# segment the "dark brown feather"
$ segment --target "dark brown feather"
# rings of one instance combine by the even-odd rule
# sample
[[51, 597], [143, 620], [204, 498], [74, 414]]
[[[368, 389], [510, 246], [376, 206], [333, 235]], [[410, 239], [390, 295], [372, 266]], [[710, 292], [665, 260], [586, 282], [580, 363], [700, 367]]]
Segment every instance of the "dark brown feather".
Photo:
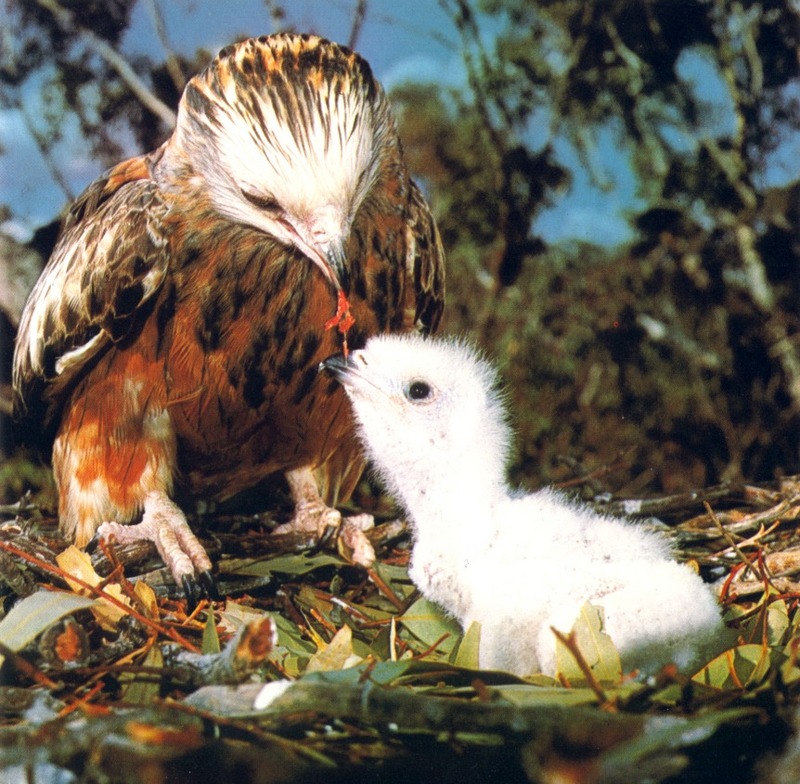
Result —
[[[49, 434], [73, 383], [108, 342], [119, 342], [139, 321], [143, 305], [161, 288], [168, 268], [162, 222], [166, 209], [160, 193], [150, 178], [148, 155], [120, 163], [94, 182], [69, 210], [54, 252], [30, 295], [19, 328], [14, 363], [14, 407], [16, 420], [28, 430], [36, 422]], [[95, 346], [70, 364], [69, 355], [92, 341]]]

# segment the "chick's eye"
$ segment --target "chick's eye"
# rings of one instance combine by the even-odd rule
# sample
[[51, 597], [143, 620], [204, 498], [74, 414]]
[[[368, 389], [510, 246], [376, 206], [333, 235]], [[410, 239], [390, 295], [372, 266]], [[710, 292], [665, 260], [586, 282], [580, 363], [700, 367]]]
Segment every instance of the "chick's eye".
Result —
[[410, 400], [417, 401], [428, 399], [431, 396], [432, 390], [429, 384], [424, 381], [419, 380], [411, 382], [407, 391], [407, 395]]

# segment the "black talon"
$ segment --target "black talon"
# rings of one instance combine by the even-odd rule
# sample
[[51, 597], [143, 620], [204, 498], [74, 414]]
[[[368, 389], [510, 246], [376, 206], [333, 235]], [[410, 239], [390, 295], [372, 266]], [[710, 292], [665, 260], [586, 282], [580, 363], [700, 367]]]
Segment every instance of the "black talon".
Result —
[[187, 603], [187, 608], [190, 614], [195, 609], [198, 603], [199, 595], [199, 587], [195, 579], [189, 575], [182, 575], [181, 580], [184, 595], [185, 595]]
[[316, 539], [308, 551], [308, 555], [312, 556], [324, 550], [335, 538], [339, 530], [340, 526], [336, 525], [332, 526], [328, 525]]
[[221, 601], [222, 598], [217, 581], [211, 571], [206, 570], [199, 573], [198, 578], [200, 586], [207, 597], [213, 601]]

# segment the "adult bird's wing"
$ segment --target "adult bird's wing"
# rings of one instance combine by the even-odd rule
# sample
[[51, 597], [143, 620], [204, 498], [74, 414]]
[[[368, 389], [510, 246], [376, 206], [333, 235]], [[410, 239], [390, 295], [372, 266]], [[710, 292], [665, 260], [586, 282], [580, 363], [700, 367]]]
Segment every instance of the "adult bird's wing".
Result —
[[408, 329], [426, 334], [435, 332], [439, 325], [444, 307], [445, 289], [445, 256], [438, 230], [427, 203], [417, 185], [412, 180], [411, 185], [407, 234], [407, 275], [410, 284], [407, 289], [405, 322]]
[[163, 223], [167, 208], [150, 174], [150, 157], [143, 156], [120, 163], [94, 182], [69, 210], [55, 250], [28, 299], [18, 330], [13, 369], [14, 412], [21, 421], [36, 418], [47, 430], [63, 404], [63, 398], [72, 381], [105, 346], [126, 336], [142, 307], [163, 286], [168, 264], [167, 243]]

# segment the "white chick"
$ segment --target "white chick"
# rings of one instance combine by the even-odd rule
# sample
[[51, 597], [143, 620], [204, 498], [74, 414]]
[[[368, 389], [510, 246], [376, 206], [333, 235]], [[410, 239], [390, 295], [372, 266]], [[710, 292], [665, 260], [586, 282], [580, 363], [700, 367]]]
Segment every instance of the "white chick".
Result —
[[510, 491], [504, 476], [510, 435], [494, 369], [467, 344], [453, 340], [428, 340], [415, 336], [377, 336], [347, 358], [333, 357], [322, 364], [342, 383], [351, 401], [365, 448], [382, 481], [408, 512], [414, 534], [409, 576], [424, 596], [451, 613], [466, 630], [473, 621], [481, 623], [480, 666], [526, 675], [536, 672], [555, 674], [555, 638], [551, 627], [568, 633], [586, 601], [604, 608], [606, 630], [619, 650], [624, 672], [653, 673], [669, 661], [687, 671], [721, 648], [725, 632], [714, 593], [693, 570], [672, 560], [667, 540], [629, 521], [604, 516], [549, 489], [526, 495]]

